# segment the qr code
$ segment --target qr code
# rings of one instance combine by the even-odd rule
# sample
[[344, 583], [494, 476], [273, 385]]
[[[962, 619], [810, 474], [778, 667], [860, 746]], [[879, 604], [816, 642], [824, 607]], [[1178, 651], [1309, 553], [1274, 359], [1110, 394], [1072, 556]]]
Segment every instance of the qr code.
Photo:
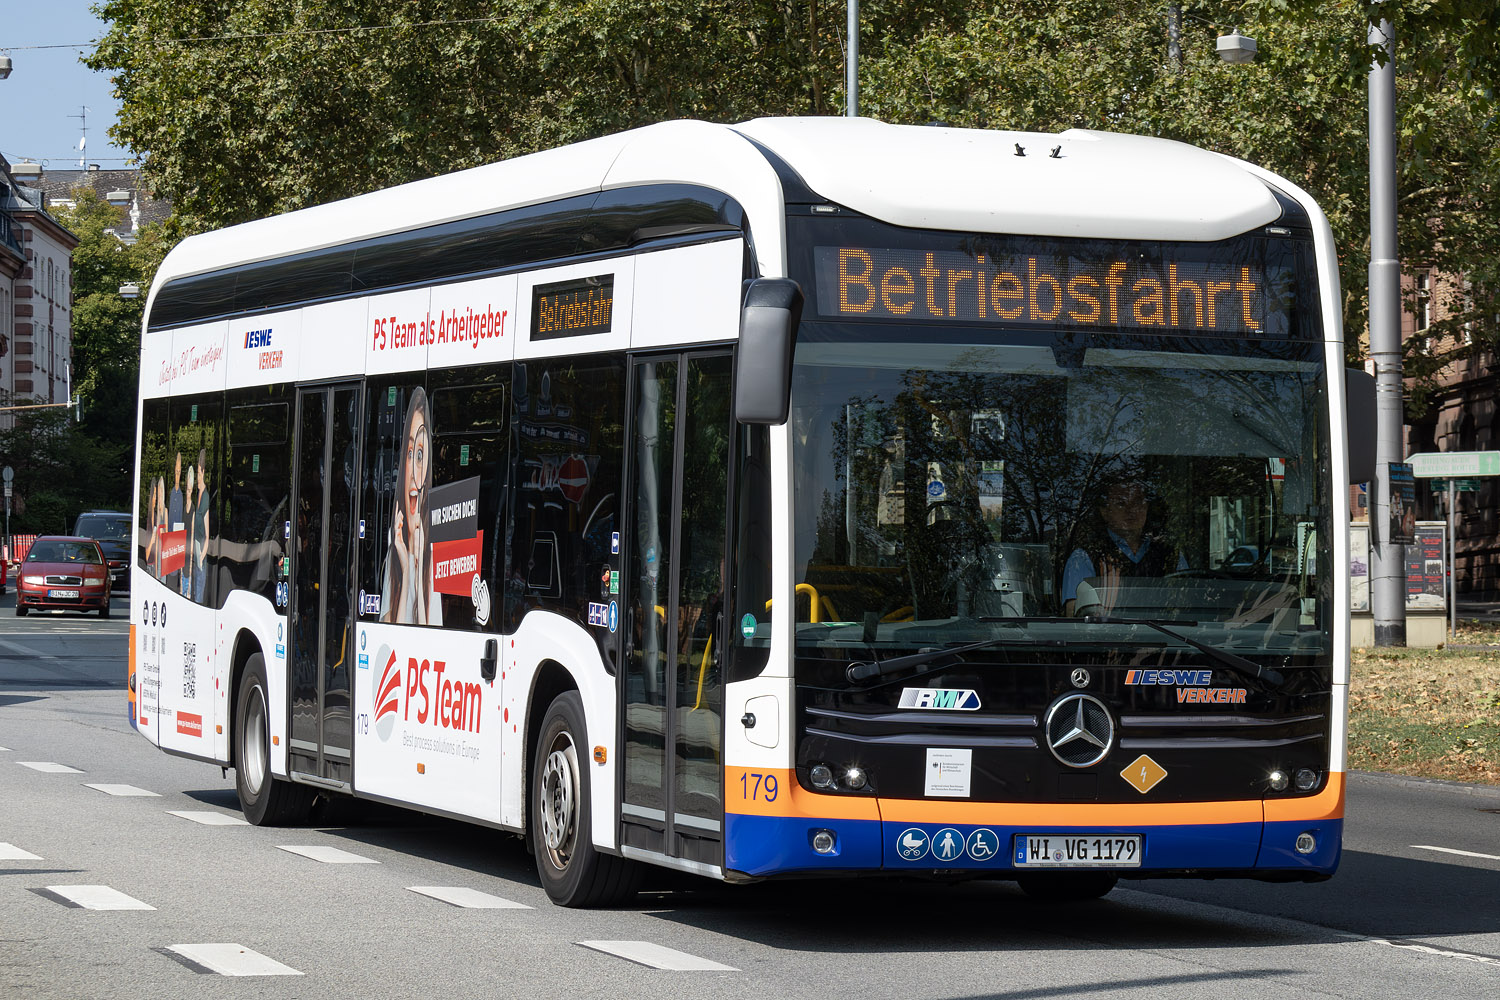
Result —
[[190, 700], [196, 700], [196, 643], [184, 643], [183, 648], [183, 697]]

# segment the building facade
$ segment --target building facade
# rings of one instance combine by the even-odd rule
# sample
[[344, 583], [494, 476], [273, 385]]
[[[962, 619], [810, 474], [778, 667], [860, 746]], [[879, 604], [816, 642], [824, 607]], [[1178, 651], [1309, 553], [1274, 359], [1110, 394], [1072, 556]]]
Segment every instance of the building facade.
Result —
[[[46, 212], [46, 195], [42, 191], [17, 182], [9, 163], [0, 158], [0, 185], [3, 189], [0, 262], [0, 306], [5, 316], [0, 331], [5, 336], [3, 353], [0, 357], [0, 391], [6, 407], [36, 404], [66, 404], [71, 396], [72, 316], [72, 252], [79, 240]], [[15, 409], [0, 409], [0, 426], [11, 426]]]
[[[1496, 423], [1499, 358], [1491, 351], [1470, 352], [1467, 332], [1461, 329], [1435, 343], [1434, 354], [1450, 353], [1454, 358], [1437, 374], [1438, 388], [1428, 399], [1424, 413], [1406, 425], [1406, 453], [1500, 450], [1500, 427]], [[1457, 493], [1454, 514], [1454, 573], [1457, 593], [1479, 599], [1494, 599], [1500, 596], [1500, 479], [1480, 479], [1478, 491]], [[1411, 307], [1403, 312], [1403, 342], [1425, 330], [1430, 324], [1465, 311], [1467, 292], [1461, 280], [1430, 271], [1418, 270], [1403, 280]], [[1417, 480], [1419, 517], [1435, 520], [1446, 520], [1446, 493], [1430, 488], [1427, 481]]]

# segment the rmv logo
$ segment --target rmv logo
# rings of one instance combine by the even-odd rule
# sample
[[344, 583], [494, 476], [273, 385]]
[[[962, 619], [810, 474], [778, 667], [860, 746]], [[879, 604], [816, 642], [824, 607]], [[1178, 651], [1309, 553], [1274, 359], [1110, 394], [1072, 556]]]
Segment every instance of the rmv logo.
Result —
[[898, 707], [905, 709], [927, 709], [973, 711], [977, 710], [982, 706], [976, 691], [969, 689], [949, 689], [903, 688]]
[[384, 742], [389, 740], [399, 714], [401, 721], [475, 733], [479, 733], [482, 711], [482, 685], [475, 683], [457, 681], [443, 676], [446, 669], [446, 661], [408, 658], [404, 671], [396, 654], [388, 645], [381, 645], [375, 660], [381, 667], [373, 701], [376, 735]]

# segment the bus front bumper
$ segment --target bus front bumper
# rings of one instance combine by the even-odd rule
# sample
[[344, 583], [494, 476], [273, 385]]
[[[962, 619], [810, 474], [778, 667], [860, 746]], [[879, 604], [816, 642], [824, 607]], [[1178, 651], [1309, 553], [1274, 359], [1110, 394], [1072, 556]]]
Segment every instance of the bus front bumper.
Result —
[[1010, 878], [1042, 870], [1078, 870], [1036, 858], [1038, 843], [1046, 843], [1052, 855], [1082, 841], [1110, 840], [1121, 843], [1137, 837], [1137, 855], [1119, 864], [1091, 860], [1087, 870], [1106, 871], [1125, 877], [1243, 877], [1276, 880], [1320, 880], [1336, 872], [1342, 851], [1344, 774], [1333, 773], [1320, 793], [1299, 798], [1192, 803], [1051, 804], [948, 802], [817, 795], [797, 787], [795, 774], [782, 779], [785, 802], [753, 803], [754, 811], [726, 813], [726, 870], [750, 877], [877, 872], [925, 876]]

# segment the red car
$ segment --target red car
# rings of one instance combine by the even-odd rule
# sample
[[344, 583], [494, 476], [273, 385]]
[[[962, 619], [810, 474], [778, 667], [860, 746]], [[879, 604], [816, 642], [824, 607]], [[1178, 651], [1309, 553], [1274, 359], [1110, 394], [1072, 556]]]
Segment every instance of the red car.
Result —
[[18, 570], [16, 584], [17, 597], [16, 614], [24, 617], [32, 608], [81, 611], [98, 610], [102, 618], [110, 616], [110, 580], [106, 561], [98, 542], [91, 538], [67, 536], [41, 536], [36, 539]]

